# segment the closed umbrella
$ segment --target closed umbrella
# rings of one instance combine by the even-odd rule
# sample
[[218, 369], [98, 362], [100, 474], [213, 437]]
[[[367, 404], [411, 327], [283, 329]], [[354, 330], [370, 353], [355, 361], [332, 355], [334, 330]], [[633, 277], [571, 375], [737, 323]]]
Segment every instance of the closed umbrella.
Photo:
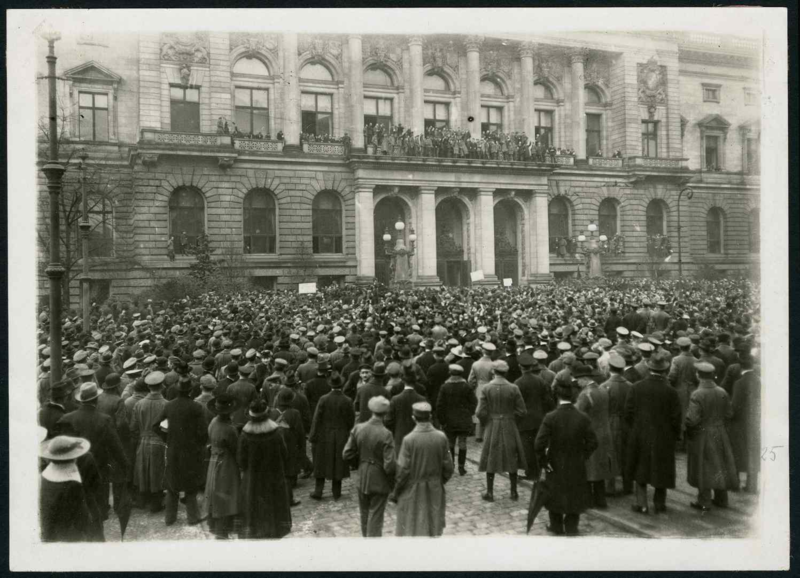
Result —
[[549, 496], [551, 490], [550, 483], [546, 478], [543, 470], [539, 478], [534, 482], [531, 495], [528, 512], [526, 533], [529, 533], [532, 526], [538, 514], [543, 507], [546, 500]]

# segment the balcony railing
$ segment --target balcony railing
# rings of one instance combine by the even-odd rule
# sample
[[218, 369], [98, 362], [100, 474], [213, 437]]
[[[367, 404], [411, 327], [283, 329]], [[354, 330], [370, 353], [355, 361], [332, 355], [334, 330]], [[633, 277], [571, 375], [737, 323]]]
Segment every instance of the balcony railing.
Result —
[[232, 142], [231, 135], [223, 134], [199, 133], [190, 133], [158, 130], [152, 129], [141, 129], [141, 140], [146, 143], [152, 143], [178, 145], [218, 147], [232, 147]]
[[685, 168], [685, 164], [688, 159], [680, 158], [671, 158], [645, 157], [638, 156], [634, 157], [629, 157], [625, 159], [627, 167], [638, 167], [664, 169], [680, 169]]
[[591, 166], [606, 168], [623, 168], [623, 158], [616, 158], [594, 157], [588, 157], [588, 164]]
[[233, 141], [233, 145], [235, 149], [242, 151], [260, 153], [281, 153], [283, 150], [284, 142], [277, 140], [242, 139], [236, 137]]
[[572, 155], [555, 155], [555, 160], [556, 164], [563, 165], [573, 166], [575, 163], [575, 157]]
[[345, 152], [344, 144], [340, 143], [303, 142], [303, 152], [305, 153], [338, 156], [343, 156]]

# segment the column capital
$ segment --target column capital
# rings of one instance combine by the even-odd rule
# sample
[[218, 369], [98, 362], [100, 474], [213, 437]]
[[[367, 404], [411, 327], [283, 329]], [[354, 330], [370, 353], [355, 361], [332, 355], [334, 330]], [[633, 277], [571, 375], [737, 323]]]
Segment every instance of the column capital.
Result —
[[582, 48], [577, 48], [572, 50], [568, 53], [569, 55], [571, 65], [578, 64], [585, 64], [586, 60], [588, 59], [589, 53], [588, 49]]
[[421, 185], [416, 187], [419, 194], [435, 194], [437, 189], [437, 187], [436, 186], [426, 185]]
[[492, 188], [478, 187], [477, 190], [478, 194], [482, 196], [489, 196], [489, 195], [493, 196], [496, 189]]
[[484, 37], [479, 35], [470, 35], [465, 38], [464, 42], [467, 52], [474, 51], [479, 51], [484, 41]]
[[413, 35], [408, 37], [408, 44], [409, 46], [416, 45], [420, 45], [420, 47], [423, 43], [423, 39], [421, 35]]
[[359, 40], [359, 42], [362, 38], [363, 37], [359, 34], [348, 34], [347, 38], [349, 39], [347, 40]]
[[536, 47], [535, 43], [528, 41], [524, 41], [519, 44], [518, 49], [520, 58], [532, 58], [534, 54]]

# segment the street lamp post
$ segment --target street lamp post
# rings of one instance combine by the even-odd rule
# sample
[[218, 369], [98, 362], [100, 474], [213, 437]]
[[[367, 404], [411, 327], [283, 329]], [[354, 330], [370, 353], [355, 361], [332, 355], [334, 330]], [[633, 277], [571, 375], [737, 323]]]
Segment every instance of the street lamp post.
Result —
[[390, 282], [392, 285], [407, 284], [411, 282], [411, 259], [415, 254], [415, 245], [417, 237], [412, 226], [409, 231], [409, 240], [410, 248], [406, 247], [403, 240], [403, 232], [405, 228], [405, 224], [400, 216], [394, 226], [397, 232], [397, 238], [395, 242], [395, 247], [391, 247], [392, 236], [387, 228], [382, 238], [385, 244], [385, 253], [390, 261]]
[[65, 271], [60, 259], [60, 230], [59, 197], [62, 187], [62, 178], [65, 168], [58, 160], [56, 69], [55, 42], [60, 39], [60, 33], [51, 30], [41, 34], [48, 44], [48, 54], [46, 58], [48, 71], [49, 152], [48, 161], [42, 169], [46, 176], [49, 195], [50, 223], [50, 262], [45, 270], [49, 279], [50, 299], [50, 372], [51, 384], [61, 380], [62, 370], [62, 338], [61, 315], [62, 311], [61, 292], [62, 281]]
[[90, 287], [89, 258], [89, 245], [90, 225], [88, 217], [87, 196], [85, 188], [86, 180], [86, 161], [88, 158], [88, 152], [83, 148], [79, 153], [81, 178], [82, 219], [79, 226], [81, 231], [82, 239], [82, 258], [83, 264], [81, 280], [81, 291], [83, 320], [82, 329], [85, 333], [90, 331]]
[[679, 276], [682, 280], [682, 233], [681, 210], [681, 199], [684, 193], [686, 193], [687, 200], [691, 200], [693, 198], [694, 192], [691, 187], [685, 187], [680, 190], [677, 203], [678, 236], [678, 256]]
[[602, 269], [600, 259], [600, 254], [605, 252], [608, 239], [605, 234], [599, 234], [597, 225], [592, 221], [587, 227], [588, 241], [588, 247], [583, 246], [587, 239], [587, 234], [580, 234], [577, 239], [581, 244], [582, 250], [585, 255], [588, 251], [589, 259], [589, 271], [588, 276], [593, 277], [602, 276]]

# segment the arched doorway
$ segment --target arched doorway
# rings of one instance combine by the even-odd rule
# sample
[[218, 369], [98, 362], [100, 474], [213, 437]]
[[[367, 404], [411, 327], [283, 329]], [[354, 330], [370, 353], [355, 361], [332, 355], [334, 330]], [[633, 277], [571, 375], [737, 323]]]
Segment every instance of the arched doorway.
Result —
[[409, 217], [407, 205], [397, 197], [388, 196], [382, 199], [374, 206], [374, 244], [375, 266], [375, 279], [381, 283], [388, 285], [390, 281], [390, 261], [385, 252], [385, 243], [382, 236], [388, 231], [392, 238], [391, 244], [393, 248], [398, 234], [395, 225], [399, 217], [406, 225], [403, 234], [404, 243], [408, 246]]
[[497, 203], [494, 207], [495, 261], [495, 270], [498, 280], [511, 278], [514, 286], [519, 285], [520, 228], [519, 208], [513, 201], [506, 199]]
[[466, 229], [465, 225], [467, 221], [465, 213], [466, 209], [461, 201], [451, 197], [442, 201], [436, 208], [437, 270], [437, 275], [444, 286], [470, 286], [470, 261], [466, 256], [468, 247]]

